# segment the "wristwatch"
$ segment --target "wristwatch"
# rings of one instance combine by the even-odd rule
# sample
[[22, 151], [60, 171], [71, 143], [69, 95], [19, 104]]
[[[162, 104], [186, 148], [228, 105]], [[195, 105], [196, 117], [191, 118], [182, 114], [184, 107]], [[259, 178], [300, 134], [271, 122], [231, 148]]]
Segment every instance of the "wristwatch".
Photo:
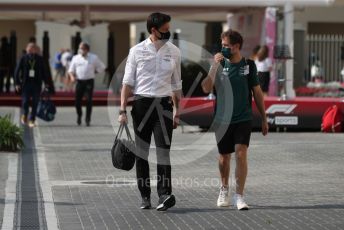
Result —
[[119, 113], [119, 115], [126, 114], [127, 114], [127, 111], [125, 110], [120, 110]]

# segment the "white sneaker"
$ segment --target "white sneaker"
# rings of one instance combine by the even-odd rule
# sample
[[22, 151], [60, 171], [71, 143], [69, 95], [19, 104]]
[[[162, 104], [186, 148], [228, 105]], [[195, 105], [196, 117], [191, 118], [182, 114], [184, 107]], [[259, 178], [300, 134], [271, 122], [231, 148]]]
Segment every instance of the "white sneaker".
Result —
[[230, 204], [229, 192], [229, 188], [227, 187], [222, 186], [220, 189], [219, 198], [218, 196], [217, 205], [219, 207], [228, 207]]
[[249, 208], [249, 207], [244, 200], [242, 195], [238, 194], [235, 194], [233, 198], [233, 202], [234, 206], [236, 206], [238, 210], [248, 210]]

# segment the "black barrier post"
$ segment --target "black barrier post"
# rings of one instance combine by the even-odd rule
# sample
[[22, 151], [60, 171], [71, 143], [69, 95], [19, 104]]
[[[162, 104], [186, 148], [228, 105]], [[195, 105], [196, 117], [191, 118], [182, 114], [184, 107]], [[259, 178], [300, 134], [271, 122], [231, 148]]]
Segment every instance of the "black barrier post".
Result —
[[112, 32], [109, 33], [108, 41], [108, 45], [107, 60], [107, 65], [108, 79], [107, 86], [109, 87], [111, 81], [115, 71], [115, 65], [114, 67], [115, 61], [114, 54], [115, 48], [114, 46], [115, 42], [114, 33]]
[[48, 31], [44, 31], [43, 40], [43, 57], [46, 61], [49, 60], [49, 55], [50, 57], [49, 51], [50, 41]]
[[141, 32], [140, 35], [139, 43], [140, 42], [141, 42], [145, 40], [146, 39], [145, 32]]
[[15, 31], [11, 31], [10, 36], [10, 67], [10, 75], [13, 76], [15, 67], [16, 67], [17, 57], [17, 40], [16, 33]]
[[80, 32], [76, 32], [76, 36], [72, 38], [72, 45], [73, 53], [76, 54], [78, 53], [79, 46], [82, 40], [81, 35], [81, 33]]
[[[6, 81], [6, 85], [5, 85], [7, 94], [10, 90], [10, 82], [11, 76], [9, 70], [10, 72], [9, 66], [10, 68], [10, 57], [9, 59], [10, 51], [10, 47], [9, 42], [7, 36], [5, 36], [1, 38], [0, 57], [0, 71], [4, 71], [5, 73], [6, 74], [2, 77], [5, 77]], [[0, 78], [0, 93], [4, 92], [3, 91], [4, 81], [5, 80]]]
[[71, 51], [73, 55], [77, 54], [73, 51], [75, 51], [75, 36], [72, 36], [71, 39]]

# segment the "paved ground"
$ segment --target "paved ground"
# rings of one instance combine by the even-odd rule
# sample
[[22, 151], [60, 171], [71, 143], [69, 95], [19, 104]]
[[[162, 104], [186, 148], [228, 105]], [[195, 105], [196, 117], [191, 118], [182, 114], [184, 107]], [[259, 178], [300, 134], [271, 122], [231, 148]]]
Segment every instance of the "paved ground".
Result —
[[8, 178], [7, 172], [8, 160], [6, 155], [5, 154], [1, 154], [1, 151], [0, 154], [0, 218], [0, 227], [2, 224], [3, 217], [5, 198], [5, 191], [7, 176]]
[[[4, 209], [5, 199], [5, 195], [6, 183], [8, 176], [8, 158], [10, 155], [14, 155], [15, 154], [11, 154], [0, 152], [0, 218], [0, 226], [2, 226]], [[10, 115], [14, 120], [15, 112], [15, 108], [3, 107], [4, 108], [0, 108], [0, 117], [2, 117], [8, 115]]]
[[[246, 190], [246, 199], [251, 207], [250, 211], [240, 212], [231, 207], [220, 209], [215, 206], [219, 187], [217, 167], [217, 157], [214, 134], [197, 132], [195, 128], [187, 127], [183, 134], [180, 128], [174, 132], [172, 153], [174, 190], [177, 200], [177, 206], [163, 213], [152, 210], [142, 211], [138, 209], [139, 201], [139, 194], [135, 184], [135, 171], [125, 172], [114, 169], [111, 164], [110, 151], [113, 140], [114, 128], [110, 123], [109, 113], [116, 117], [116, 111], [109, 111], [104, 107], [98, 107], [94, 109], [92, 127], [76, 126], [74, 108], [58, 108], [58, 115], [53, 123], [40, 122], [39, 127], [32, 132], [27, 130], [26, 141], [33, 142], [19, 156], [19, 167], [23, 167], [28, 174], [32, 174], [32, 186], [26, 184], [18, 176], [18, 189], [23, 188], [37, 195], [27, 198], [32, 206], [24, 205], [23, 191], [18, 192], [15, 212], [25, 213], [26, 209], [38, 212], [33, 218], [39, 219], [30, 226], [24, 217], [14, 213], [14, 226], [23, 229], [45, 228], [76, 229], [344, 229], [344, 182], [343, 178], [344, 148], [344, 134], [328, 135], [317, 133], [271, 133], [266, 139], [258, 133], [253, 133], [249, 156], [249, 173]], [[7, 173], [7, 153], [0, 153], [0, 216], [3, 216], [2, 211]], [[156, 176], [156, 167], [151, 162], [151, 177]], [[25, 169], [25, 162], [30, 162], [34, 170]], [[153, 187], [153, 205], [158, 201]], [[154, 145], [151, 150], [151, 159], [154, 163]], [[234, 169], [234, 159], [232, 163]]]

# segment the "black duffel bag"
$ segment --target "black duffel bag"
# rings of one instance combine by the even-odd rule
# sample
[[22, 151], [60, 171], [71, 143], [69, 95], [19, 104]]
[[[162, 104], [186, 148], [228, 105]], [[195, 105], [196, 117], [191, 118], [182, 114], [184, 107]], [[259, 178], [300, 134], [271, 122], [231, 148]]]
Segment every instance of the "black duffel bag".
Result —
[[44, 91], [41, 96], [40, 100], [37, 107], [37, 117], [38, 117], [43, 120], [49, 122], [54, 120], [55, 119], [56, 111], [56, 107], [50, 97], [49, 93], [46, 91]]
[[[128, 171], [132, 169], [135, 163], [135, 143], [132, 138], [128, 127], [127, 124], [121, 124], [117, 133], [113, 146], [111, 150], [112, 161], [113, 165], [115, 168]], [[123, 129], [125, 129], [127, 134], [127, 139], [121, 139], [122, 133], [123, 133]]]

